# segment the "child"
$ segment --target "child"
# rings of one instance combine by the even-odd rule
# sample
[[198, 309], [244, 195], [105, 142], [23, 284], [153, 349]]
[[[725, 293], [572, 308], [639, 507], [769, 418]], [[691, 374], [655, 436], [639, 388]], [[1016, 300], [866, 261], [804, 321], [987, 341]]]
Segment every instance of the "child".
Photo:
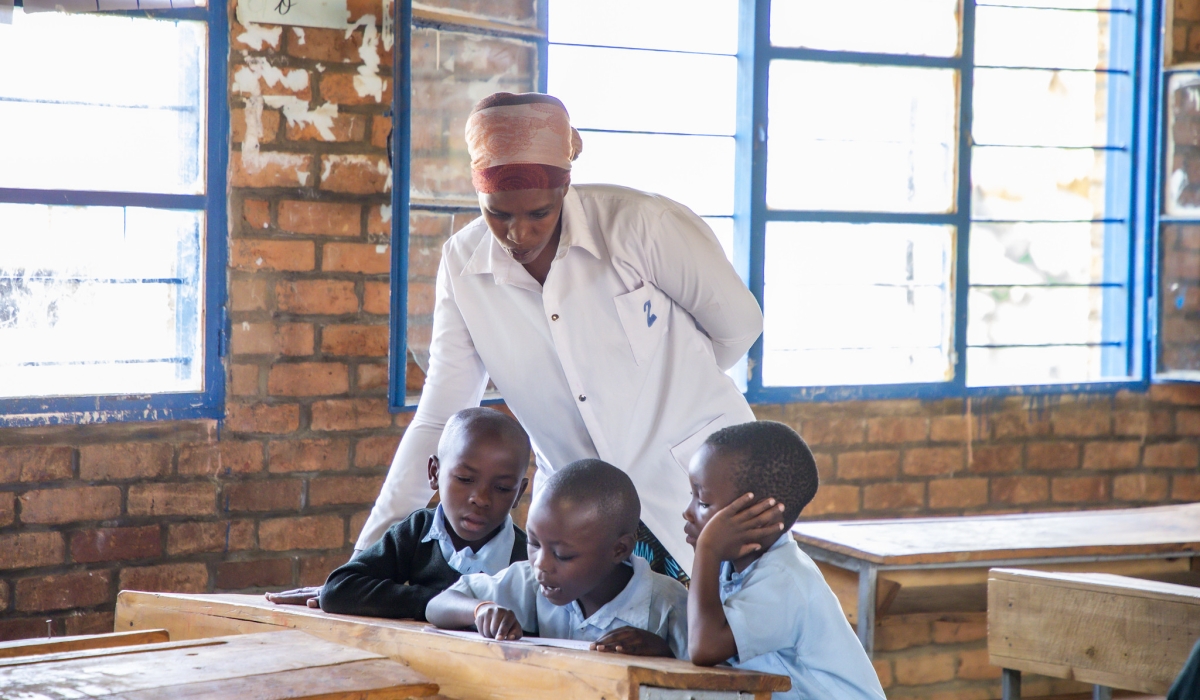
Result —
[[529, 561], [518, 562], [498, 574], [465, 576], [428, 604], [428, 620], [442, 628], [464, 628], [474, 625], [483, 636], [503, 640], [519, 639], [523, 634], [591, 641], [593, 650], [640, 655], [687, 657], [686, 590], [677, 580], [652, 572], [644, 559], [632, 556], [640, 514], [640, 501], [631, 479], [618, 468], [596, 459], [579, 460], [553, 473], [535, 496], [527, 518]]
[[438, 446], [438, 455], [429, 458], [428, 473], [430, 486], [438, 491], [440, 502], [436, 509], [421, 509], [388, 529], [383, 538], [331, 573], [320, 593], [319, 606], [327, 612], [379, 617], [425, 619], [427, 603], [460, 578], [461, 574], [493, 574], [526, 557], [526, 535], [513, 524], [510, 513], [528, 484], [524, 476], [529, 461], [530, 441], [518, 422], [504, 414], [483, 407], [459, 411], [447, 422]]
[[784, 424], [762, 421], [728, 427], [711, 434], [689, 463], [693, 500], [684, 514], [686, 539], [696, 549], [688, 605], [690, 651], [693, 663], [710, 666], [727, 660], [734, 667], [789, 676], [793, 682], [790, 692], [773, 694], [775, 700], [796, 698], [885, 699], [873, 667], [819, 570], [786, 530], [816, 493], [818, 480], [813, 454], [798, 434]]

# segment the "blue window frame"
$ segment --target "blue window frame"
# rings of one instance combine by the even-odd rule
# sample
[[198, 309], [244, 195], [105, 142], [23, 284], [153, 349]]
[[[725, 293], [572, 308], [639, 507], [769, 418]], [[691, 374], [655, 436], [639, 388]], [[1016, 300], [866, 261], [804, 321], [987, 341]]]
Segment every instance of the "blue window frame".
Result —
[[[224, 412], [226, 327], [228, 106], [228, 24], [226, 3], [214, 2], [208, 7], [53, 16], [61, 28], [125, 17], [140, 24], [121, 27], [125, 33], [147, 33], [147, 45], [136, 47], [145, 61], [169, 64], [162, 70], [177, 96], [136, 86], [137, 66], [129, 65], [127, 82], [77, 79], [75, 85], [52, 88], [76, 92], [67, 100], [12, 81], [0, 102], [10, 110], [9, 134], [35, 134], [42, 126], [18, 115], [39, 114], [62, 127], [59, 153], [42, 141], [48, 166], [0, 172], [0, 236], [11, 235], [0, 269], [0, 318], [0, 331], [19, 332], [24, 349], [0, 353], [0, 369], [7, 377], [8, 389], [0, 389], [0, 426], [220, 418]], [[180, 147], [174, 151], [153, 146], [164, 138], [178, 138]], [[14, 31], [39, 16], [31, 12], [3, 30]], [[120, 335], [130, 328], [145, 335], [134, 342]], [[23, 254], [13, 242], [38, 238]], [[172, 31], [157, 29], [144, 21], [172, 23]], [[9, 158], [30, 157], [13, 145]], [[179, 59], [165, 61], [155, 48]], [[73, 158], [77, 168], [61, 168]]]

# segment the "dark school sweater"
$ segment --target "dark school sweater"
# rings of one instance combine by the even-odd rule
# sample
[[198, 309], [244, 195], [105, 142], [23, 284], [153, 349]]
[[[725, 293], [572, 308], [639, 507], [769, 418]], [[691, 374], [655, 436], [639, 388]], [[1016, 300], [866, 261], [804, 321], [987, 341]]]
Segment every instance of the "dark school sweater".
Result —
[[[321, 610], [332, 613], [388, 618], [413, 618], [424, 621], [426, 607], [429, 601], [457, 581], [462, 575], [447, 563], [437, 540], [423, 541], [434, 521], [435, 509], [420, 509], [388, 529], [380, 540], [331, 573], [324, 584], [320, 597]], [[527, 559], [526, 534], [514, 525], [514, 541], [510, 563]]]

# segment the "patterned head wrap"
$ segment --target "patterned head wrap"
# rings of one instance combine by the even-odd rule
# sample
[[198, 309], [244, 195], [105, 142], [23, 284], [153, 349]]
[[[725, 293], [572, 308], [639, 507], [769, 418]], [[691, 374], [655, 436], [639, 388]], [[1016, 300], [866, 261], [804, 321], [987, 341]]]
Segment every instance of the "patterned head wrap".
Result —
[[563, 186], [569, 181], [571, 163], [582, 151], [582, 142], [578, 133], [570, 124], [567, 110], [557, 98], [538, 93], [502, 93], [492, 95], [477, 103], [466, 123], [466, 141], [472, 161], [472, 182], [477, 192], [484, 193], [530, 189], [551, 189]]

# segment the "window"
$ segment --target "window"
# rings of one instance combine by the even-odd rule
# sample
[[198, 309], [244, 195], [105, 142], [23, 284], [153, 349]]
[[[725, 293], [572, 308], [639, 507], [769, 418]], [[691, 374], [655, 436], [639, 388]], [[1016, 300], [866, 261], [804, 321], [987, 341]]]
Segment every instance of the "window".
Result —
[[224, 379], [218, 344], [225, 287], [225, 170], [228, 130], [225, 53], [228, 32], [223, 4], [211, 11], [203, 8], [159, 12], [75, 14], [15, 10], [12, 24], [0, 24], [0, 64], [22, 68], [0, 72], [0, 120], [9, 131], [0, 151], [0, 425], [216, 417], [222, 413]]
[[[708, 221], [765, 311], [765, 333], [733, 375], [753, 402], [955, 396], [1140, 388], [1148, 383], [1147, 257], [1156, 215], [1156, 113], [1161, 7], [1137, 0], [725, 0], [594, 3], [581, 0], [547, 0], [544, 90], [563, 99], [584, 138], [584, 155], [575, 163], [574, 183], [607, 182], [658, 192], [690, 206]], [[1196, 327], [1173, 331], [1178, 337], [1200, 338], [1199, 283], [1187, 285], [1180, 308], [1195, 309]], [[1171, 238], [1200, 260], [1200, 215]]]

